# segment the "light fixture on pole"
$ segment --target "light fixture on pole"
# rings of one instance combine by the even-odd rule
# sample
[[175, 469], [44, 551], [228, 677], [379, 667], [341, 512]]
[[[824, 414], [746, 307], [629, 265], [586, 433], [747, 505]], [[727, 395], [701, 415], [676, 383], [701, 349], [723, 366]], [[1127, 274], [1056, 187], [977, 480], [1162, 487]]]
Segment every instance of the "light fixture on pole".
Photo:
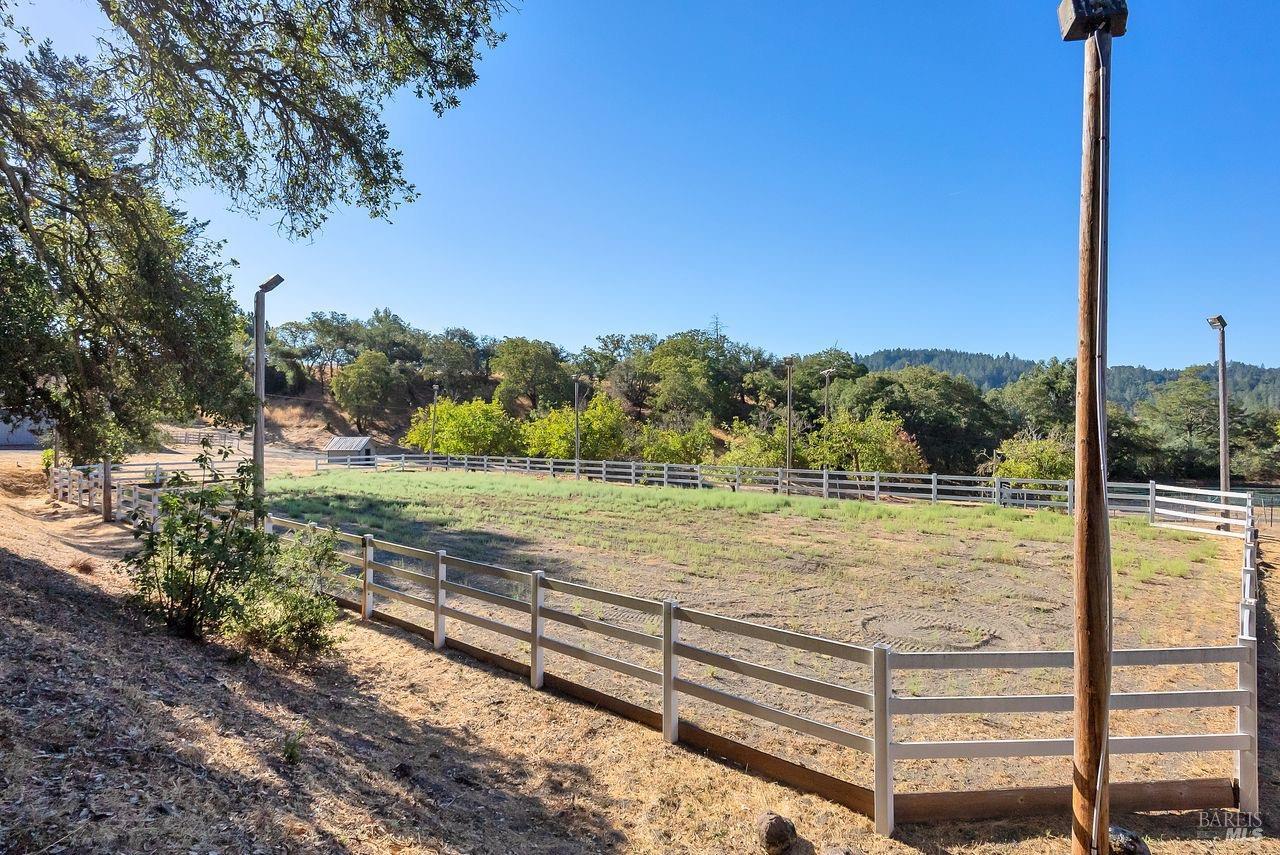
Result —
[[[1208, 324], [1218, 332], [1219, 343], [1218, 368], [1219, 449], [1220, 489], [1224, 493], [1230, 491], [1230, 469], [1228, 427], [1229, 422], [1226, 349], [1225, 344], [1225, 331], [1227, 324], [1223, 316], [1217, 315], [1207, 319]], [[1227, 498], [1224, 494], [1221, 498], [1222, 504], [1227, 505]], [[1224, 510], [1223, 515], [1228, 515]]]
[[1107, 505], [1107, 445], [1105, 375], [1106, 369], [1110, 86], [1112, 38], [1125, 33], [1127, 18], [1126, 0], [1062, 0], [1057, 12], [1063, 40], [1084, 42], [1084, 97], [1079, 232], [1077, 392], [1075, 439], [1076, 512], [1074, 522], [1073, 588], [1074, 600], [1074, 738], [1072, 772], [1071, 855], [1107, 855], [1109, 848], [1108, 748], [1112, 634], [1110, 541]]
[[265, 295], [285, 281], [277, 274], [259, 286], [255, 293], [254, 312], [254, 379], [256, 403], [256, 417], [253, 444], [255, 516], [261, 520], [265, 498]]
[[819, 372], [824, 376], [824, 421], [829, 421], [830, 417], [830, 381], [831, 375], [839, 368], [836, 366], [831, 366]]

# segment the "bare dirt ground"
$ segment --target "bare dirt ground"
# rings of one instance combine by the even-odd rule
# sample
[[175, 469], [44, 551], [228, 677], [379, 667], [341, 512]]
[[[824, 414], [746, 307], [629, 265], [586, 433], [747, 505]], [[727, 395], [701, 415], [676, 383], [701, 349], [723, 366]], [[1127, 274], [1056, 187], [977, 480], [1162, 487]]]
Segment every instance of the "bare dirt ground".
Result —
[[[31, 467], [14, 468], [10, 457], [0, 461], [0, 670], [5, 690], [0, 708], [0, 852], [212, 852], [731, 853], [759, 851], [751, 841], [751, 820], [769, 808], [794, 819], [802, 838], [795, 855], [846, 845], [871, 853], [1013, 855], [1065, 851], [1065, 821], [1036, 819], [902, 828], [893, 842], [874, 837], [865, 818], [813, 796], [803, 795], [678, 747], [666, 746], [652, 730], [524, 684], [455, 653], [441, 653], [399, 630], [348, 620], [338, 658], [306, 672], [287, 672], [265, 656], [244, 663], [219, 646], [196, 647], [141, 626], [125, 600], [128, 580], [114, 564], [132, 545], [128, 531], [47, 501]], [[1210, 843], [1197, 839], [1195, 815], [1121, 818], [1145, 834], [1157, 854], [1279, 851], [1270, 841]], [[1276, 710], [1264, 705], [1264, 812], [1280, 815], [1274, 796], [1280, 773], [1275, 754]], [[1264, 684], [1275, 689], [1273, 641], [1268, 638]], [[286, 761], [286, 743], [295, 738], [300, 749], [296, 764]]]
[[[273, 506], [279, 512], [415, 546], [653, 599], [675, 599], [687, 607], [865, 645], [886, 641], [898, 650], [1050, 650], [1071, 648], [1070, 520], [1059, 514], [948, 505], [881, 505], [668, 489], [544, 481], [521, 475], [337, 471], [310, 478], [272, 481]], [[1149, 528], [1144, 518], [1115, 521], [1117, 647], [1229, 645], [1235, 642], [1241, 552], [1237, 541]], [[684, 698], [681, 716], [719, 734], [865, 787], [873, 783], [869, 755], [768, 724], [702, 700]], [[897, 791], [946, 791], [1060, 784], [1071, 779], [1069, 758], [900, 761], [895, 766]], [[898, 741], [1071, 737], [1070, 714], [896, 716], [895, 737]], [[942, 671], [896, 673], [895, 692], [905, 696], [1070, 693], [1070, 669]], [[869, 712], [707, 666], [683, 663], [683, 678], [861, 734], [872, 733]], [[715, 652], [868, 691], [869, 668], [684, 624], [681, 640]], [[1128, 781], [1234, 777], [1233, 754], [1120, 755], [1111, 760], [1114, 779]], [[1233, 709], [1116, 711], [1112, 731], [1118, 735], [1233, 732]], [[1116, 692], [1236, 687], [1231, 665], [1116, 669]], [[548, 655], [548, 670], [650, 709], [659, 708], [658, 689], [650, 684], [555, 653]], [[660, 669], [660, 653], [553, 622], [549, 636], [655, 670]], [[551, 593], [547, 606], [657, 635], [658, 620], [611, 606]], [[451, 620], [452, 636], [521, 661], [528, 657], [526, 644]], [[453, 605], [512, 625], [522, 618], [512, 612], [455, 596]], [[466, 583], [525, 600], [521, 586], [462, 573]], [[431, 617], [413, 606], [380, 601], [379, 608], [422, 625]], [[426, 596], [412, 585], [379, 574], [378, 583]], [[378, 554], [381, 562], [402, 562], [392, 554]]]

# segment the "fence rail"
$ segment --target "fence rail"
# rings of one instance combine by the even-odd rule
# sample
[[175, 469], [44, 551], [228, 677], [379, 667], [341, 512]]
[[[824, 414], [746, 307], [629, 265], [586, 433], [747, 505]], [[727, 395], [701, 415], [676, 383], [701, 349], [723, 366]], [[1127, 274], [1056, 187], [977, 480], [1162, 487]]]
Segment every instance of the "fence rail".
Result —
[[[528, 665], [516, 665], [536, 689], [545, 685], [547, 654], [565, 656], [661, 688], [659, 727], [667, 741], [676, 742], [691, 734], [765, 758], [776, 777], [803, 788], [826, 787], [823, 793], [872, 816], [879, 834], [892, 834], [895, 820], [895, 762], [914, 759], [1057, 756], [1071, 753], [1071, 739], [1049, 738], [897, 741], [893, 719], [907, 716], [1058, 712], [1072, 708], [1069, 695], [901, 696], [894, 691], [894, 672], [964, 669], [1066, 669], [1074, 664], [1071, 651], [900, 652], [883, 645], [869, 647], [769, 626], [661, 601], [545, 576], [350, 532], [338, 532], [337, 553], [355, 572], [334, 573], [332, 581], [358, 593], [356, 602], [336, 595], [364, 618], [385, 620], [425, 634], [437, 649], [450, 643], [449, 626], [454, 620], [528, 644]], [[1235, 687], [1116, 693], [1110, 699], [1115, 710], [1154, 710], [1225, 707], [1237, 710], [1235, 731], [1111, 737], [1114, 753], [1234, 752], [1237, 766], [1230, 798], [1242, 811], [1258, 811], [1258, 708], [1256, 614], [1258, 545], [1249, 496], [1147, 485], [1112, 485], [1119, 495], [1145, 498], [1147, 512], [1157, 524], [1168, 507], [1233, 498], [1243, 532], [1196, 529], [1206, 535], [1229, 534], [1244, 540], [1239, 634], [1233, 646], [1114, 650], [1113, 663], [1120, 668], [1222, 663], [1236, 666]], [[689, 697], [872, 756], [875, 777], [871, 792], [680, 723], [681, 698]], [[871, 712], [871, 732], [866, 734], [704, 685], [681, 673], [682, 663], [696, 663]], [[719, 635], [765, 642], [816, 656], [837, 658], [864, 669], [851, 684], [832, 682], [717, 652], [681, 639], [682, 626], [696, 626]], [[818, 473], [829, 492], [832, 474], [883, 490], [899, 484], [927, 484], [929, 497], [946, 495], [943, 485], [987, 487], [976, 478], [875, 473]], [[660, 620], [660, 631], [643, 631], [545, 604], [547, 593], [601, 603]], [[570, 642], [554, 633], [563, 625], [662, 655], [659, 669]], [[1176, 793], [1133, 800], [1133, 809], [1190, 808], [1189, 797], [1217, 802], [1199, 807], [1222, 807], [1223, 788], [1185, 781]], [[137, 512], [154, 523], [167, 487], [117, 484], [116, 513]], [[63, 468], [50, 474], [50, 491], [66, 500], [92, 508], [95, 472]], [[734, 486], [772, 477], [785, 484], [798, 473], [719, 467], [687, 467], [699, 486], [731, 476]], [[500, 458], [451, 458], [459, 468], [481, 467], [482, 471], [555, 471], [567, 461]], [[603, 480], [618, 472], [644, 479], [660, 467], [666, 484], [674, 483], [669, 465], [591, 462]], [[981, 793], [955, 795], [938, 815], [983, 817]], [[317, 524], [270, 515], [266, 526], [286, 538], [310, 538]], [[906, 817], [925, 818], [948, 794], [903, 794]], [[429, 615], [425, 625], [378, 611], [378, 600], [397, 602]], [[640, 720], [652, 713], [591, 689], [577, 687]], [[409, 455], [377, 458], [374, 465], [408, 468], [417, 462]], [[513, 589], [501, 594], [476, 585], [477, 578], [500, 580]], [[1016, 494], [1012, 484], [993, 484], [989, 501]], [[498, 618], [466, 610], [470, 602], [495, 607]], [[1065, 489], [1061, 483], [1038, 482], [1026, 492]], [[1041, 788], [1028, 788], [1028, 799], [1047, 799]], [[503, 657], [466, 645], [456, 644], [498, 661]], [[435, 455], [428, 465], [448, 465]], [[1152, 786], [1150, 793], [1165, 793], [1169, 788]], [[798, 471], [811, 481], [814, 471]]]
[[[620, 484], [743, 491], [762, 491], [845, 500], [903, 500], [994, 504], [1003, 507], [1031, 509], [1049, 508], [1074, 513], [1075, 480], [992, 477], [922, 473], [871, 472], [617, 461], [431, 454], [401, 454], [370, 457], [316, 458], [315, 469], [435, 470], [439, 469], [571, 477]], [[1146, 514], [1151, 523], [1170, 528], [1222, 530], [1242, 539], [1253, 513], [1253, 494], [1163, 485], [1152, 483], [1113, 482], [1108, 485], [1108, 507], [1113, 513]]]

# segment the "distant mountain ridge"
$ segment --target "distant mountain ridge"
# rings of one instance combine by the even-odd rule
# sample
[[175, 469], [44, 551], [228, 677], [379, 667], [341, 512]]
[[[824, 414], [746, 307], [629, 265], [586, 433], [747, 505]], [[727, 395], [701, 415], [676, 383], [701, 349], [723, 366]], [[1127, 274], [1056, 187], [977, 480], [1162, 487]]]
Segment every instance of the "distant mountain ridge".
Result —
[[[1013, 382], [1038, 364], [1035, 360], [1024, 359], [1008, 353], [1000, 355], [936, 348], [892, 348], [863, 355], [855, 354], [856, 359], [873, 371], [896, 370], [914, 365], [924, 365], [945, 372], [966, 377], [984, 391], [999, 388]], [[1228, 383], [1233, 400], [1248, 409], [1263, 408], [1280, 409], [1280, 368], [1268, 368], [1247, 363], [1228, 362]], [[1183, 369], [1151, 369], [1144, 366], [1115, 365], [1108, 369], [1108, 398], [1129, 408], [1139, 401], [1150, 397], [1151, 389], [1179, 376]], [[1214, 365], [1195, 366], [1206, 379], [1214, 381], [1216, 372]]]
[[997, 356], [989, 354], [948, 349], [924, 348], [918, 349], [894, 348], [880, 350], [864, 355], [855, 354], [855, 359], [872, 371], [898, 370], [912, 365], [925, 365], [947, 373], [963, 376], [968, 378], [984, 391], [1002, 387], [1016, 380], [1037, 364], [1034, 360], [1022, 359], [1007, 353]]

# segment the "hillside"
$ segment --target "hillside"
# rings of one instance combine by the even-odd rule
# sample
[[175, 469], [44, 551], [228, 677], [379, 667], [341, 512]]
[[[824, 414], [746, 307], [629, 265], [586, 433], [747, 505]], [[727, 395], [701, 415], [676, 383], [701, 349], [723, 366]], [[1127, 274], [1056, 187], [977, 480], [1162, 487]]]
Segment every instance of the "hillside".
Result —
[[[968, 378], [984, 391], [999, 388], [1016, 380], [1037, 363], [1006, 353], [1002, 355], [934, 348], [893, 348], [855, 357], [872, 371], [900, 369], [912, 365], [923, 365]], [[1246, 408], [1280, 408], [1280, 368], [1271, 368], [1240, 362], [1230, 362], [1228, 368], [1229, 387], [1234, 400]], [[1150, 397], [1151, 389], [1179, 376], [1184, 369], [1175, 368], [1153, 369], [1144, 366], [1114, 365], [1108, 370], [1108, 394], [1110, 399], [1130, 408], [1139, 401]], [[1212, 381], [1216, 377], [1214, 365], [1197, 366], [1201, 375]]]
[[867, 355], [855, 354], [855, 359], [872, 371], [896, 370], [915, 365], [924, 365], [949, 373], [967, 377], [984, 391], [1001, 387], [1016, 380], [1035, 365], [1035, 361], [1017, 357], [1007, 353], [997, 356], [988, 354], [947, 349], [925, 348], [894, 348], [875, 351]]

